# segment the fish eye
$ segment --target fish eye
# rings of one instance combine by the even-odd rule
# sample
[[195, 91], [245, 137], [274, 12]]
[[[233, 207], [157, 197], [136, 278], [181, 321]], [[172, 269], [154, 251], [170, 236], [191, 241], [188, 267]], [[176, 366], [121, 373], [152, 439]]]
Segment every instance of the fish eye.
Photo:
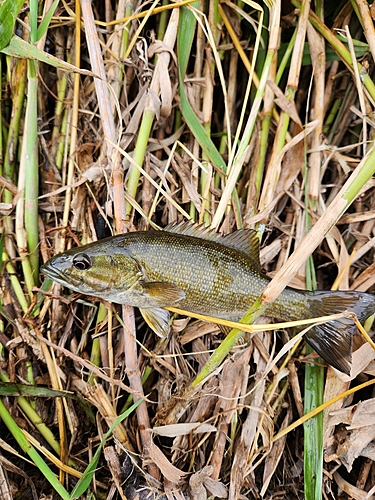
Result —
[[92, 265], [91, 259], [85, 254], [79, 254], [73, 257], [73, 265], [76, 269], [80, 271], [84, 271], [90, 269]]

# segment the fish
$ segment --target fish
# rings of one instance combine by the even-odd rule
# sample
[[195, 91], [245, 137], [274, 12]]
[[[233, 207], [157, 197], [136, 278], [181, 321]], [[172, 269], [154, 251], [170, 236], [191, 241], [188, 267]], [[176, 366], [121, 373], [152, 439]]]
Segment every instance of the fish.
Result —
[[[140, 231], [117, 235], [66, 251], [51, 258], [41, 268], [41, 272], [51, 279], [73, 291], [103, 299], [118, 304], [125, 304], [139, 308], [144, 320], [159, 337], [167, 337], [170, 329], [170, 314], [166, 307], [176, 307], [185, 311], [236, 322], [240, 320], [263, 291], [271, 279], [262, 271], [259, 256], [259, 240], [257, 232], [251, 229], [242, 229], [224, 236], [206, 227], [190, 222], [171, 223], [163, 230]], [[355, 313], [361, 323], [375, 312], [375, 297], [368, 293], [353, 291], [306, 291], [287, 287], [276, 300], [267, 307], [266, 315], [282, 321], [301, 320], [346, 312]], [[312, 327], [305, 335], [305, 339], [326, 362], [343, 373], [350, 374], [352, 354], [352, 338], [357, 329], [352, 318], [344, 317]]]

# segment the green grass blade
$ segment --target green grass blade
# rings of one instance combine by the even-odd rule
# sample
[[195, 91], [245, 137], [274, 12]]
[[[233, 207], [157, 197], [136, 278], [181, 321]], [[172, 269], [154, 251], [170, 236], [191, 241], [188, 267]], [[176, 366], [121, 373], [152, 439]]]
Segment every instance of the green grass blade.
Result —
[[5, 229], [4, 229], [1, 234], [0, 239], [0, 269], [2, 269], [3, 259], [4, 245], [5, 233]]
[[77, 483], [70, 496], [70, 500], [75, 500], [85, 493], [89, 486], [92, 480], [94, 474], [97, 468], [103, 446], [108, 438], [112, 433], [114, 428], [132, 413], [136, 408], [144, 399], [140, 399], [116, 419], [115, 421], [104, 436], [95, 453], [93, 458], [90, 463], [85, 470], [81, 478]]
[[39, 41], [44, 35], [46, 33], [53, 15], [54, 15], [56, 9], [59, 2], [59, 0], [55, 0], [51, 6], [50, 7], [45, 16], [42, 20], [40, 24], [37, 29], [37, 33], [36, 37]]
[[36, 61], [28, 61], [28, 96], [25, 121], [26, 119], [25, 128], [26, 131], [25, 138], [26, 151], [22, 154], [26, 154], [25, 183], [25, 228], [27, 236], [27, 242], [29, 253], [29, 258], [33, 275], [30, 281], [37, 282], [39, 274], [39, 253], [38, 249], [39, 245], [38, 212], [39, 178], [37, 125], [37, 92]]
[[69, 494], [46, 463], [33, 446], [30, 445], [22, 431], [13, 419], [2, 401], [0, 399], [0, 417], [20, 446], [24, 453], [28, 454], [34, 463], [39, 469], [43, 475], [63, 500], [69, 500]]
[[[146, 109], [143, 114], [141, 124], [139, 130], [134, 152], [134, 160], [139, 165], [143, 164], [145, 154], [155, 116], [154, 112], [150, 109]], [[132, 197], [136, 198], [137, 189], [140, 177], [140, 171], [136, 167], [132, 166], [127, 184], [127, 190]], [[127, 201], [126, 204], [126, 217], [129, 218], [133, 206]]]
[[[320, 413], [308, 420], [304, 425], [304, 468], [305, 500], [320, 500], [322, 496], [323, 462], [323, 412]], [[323, 403], [323, 392], [324, 368], [316, 364], [306, 364], [305, 373], [305, 387], [304, 400], [305, 414], [315, 409]], [[307, 345], [307, 354], [314, 351]]]
[[0, 381], [0, 396], [12, 396], [19, 397], [17, 396], [40, 397], [67, 397], [75, 399], [77, 398], [74, 395], [65, 391], [53, 390], [45, 387], [32, 385], [22, 384], [17, 383], [5, 382]]
[[[191, 50], [195, 29], [195, 25], [196, 21], [193, 13], [187, 8], [181, 8], [179, 23], [179, 27], [177, 39], [177, 51], [179, 64], [178, 68], [179, 80], [179, 88], [181, 103], [181, 112], [188, 126], [200, 145], [204, 153], [216, 167], [220, 167], [225, 171], [226, 167], [225, 163], [219, 152], [195, 114], [188, 100], [184, 87], [184, 79]], [[193, 3], [192, 6], [197, 8], [199, 3]]]
[[7, 55], [20, 58], [34, 59], [48, 64], [65, 71], [78, 73], [89, 76], [96, 76], [92, 72], [84, 69], [80, 69], [75, 66], [60, 59], [39, 49], [35, 46], [14, 35], [7, 46], [1, 50], [2, 52]]
[[16, 21], [17, 16], [20, 9], [23, 4], [23, 0], [7, 0], [7, 1], [0, 3], [0, 51], [8, 45], [13, 35], [14, 26]]
[[[304, 488], [306, 500], [321, 500], [322, 496], [323, 476], [323, 411], [308, 420], [304, 425]], [[310, 413], [323, 403], [324, 383], [324, 370], [323, 366], [316, 363], [307, 363], [305, 369], [304, 410], [306, 414]], [[306, 281], [307, 289], [312, 290], [316, 290], [316, 273], [312, 256], [310, 256], [306, 263]], [[305, 165], [305, 203], [307, 209], [308, 207], [307, 179], [308, 171]], [[309, 231], [311, 224], [311, 219], [308, 211], [306, 208], [306, 231]], [[307, 345], [306, 350], [307, 354], [314, 352], [312, 348]]]

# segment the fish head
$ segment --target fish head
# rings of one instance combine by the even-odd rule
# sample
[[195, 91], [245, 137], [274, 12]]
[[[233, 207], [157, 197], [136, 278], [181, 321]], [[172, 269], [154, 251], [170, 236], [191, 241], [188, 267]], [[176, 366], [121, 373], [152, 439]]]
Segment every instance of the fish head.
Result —
[[123, 249], [121, 253], [107, 251], [99, 245], [92, 244], [84, 247], [76, 248], [52, 257], [48, 262], [41, 267], [41, 272], [58, 283], [74, 291], [84, 294], [100, 297], [107, 300], [114, 301], [113, 298], [117, 293], [122, 292], [132, 287], [139, 279], [142, 273], [135, 259]]

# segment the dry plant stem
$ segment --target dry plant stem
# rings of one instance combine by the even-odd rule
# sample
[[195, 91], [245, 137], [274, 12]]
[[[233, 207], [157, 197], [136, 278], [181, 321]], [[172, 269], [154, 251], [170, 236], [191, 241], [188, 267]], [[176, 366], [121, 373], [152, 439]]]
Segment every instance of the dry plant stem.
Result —
[[[119, 64], [113, 57], [111, 63], [108, 69], [108, 80], [112, 87], [115, 95], [119, 98], [120, 96], [123, 79], [123, 66]], [[127, 27], [121, 26], [116, 24], [113, 31], [111, 35], [111, 48], [113, 53], [121, 58], [121, 49], [123, 34], [124, 30], [127, 30]], [[127, 0], [120, 0], [117, 7], [116, 12], [116, 20], [122, 19], [125, 15], [125, 11], [127, 6]], [[112, 109], [112, 113], [114, 113], [115, 107], [115, 102], [113, 102]]]
[[[70, 211], [70, 207], [72, 192], [72, 188], [70, 187], [73, 182], [76, 152], [78, 125], [79, 96], [80, 82], [80, 77], [78, 73], [74, 73], [73, 79], [74, 83], [72, 113], [71, 124], [70, 146], [69, 155], [68, 172], [66, 182], [68, 187], [65, 194], [65, 199], [63, 217], [63, 227], [68, 226]], [[75, 54], [75, 63], [76, 67], [80, 67], [80, 42], [81, 38], [80, 15], [80, 1], [76, 0], [76, 22], [75, 43], [76, 47]], [[64, 251], [65, 247], [65, 236], [63, 233], [60, 243], [60, 252]]]
[[[84, 19], [91, 62], [94, 72], [100, 76], [101, 80], [95, 78], [95, 84], [104, 133], [106, 137], [108, 159], [112, 170], [114, 193], [114, 208], [117, 232], [124, 232], [125, 226], [125, 212], [123, 186], [123, 174], [120, 165], [119, 152], [111, 145], [117, 141], [109, 93], [106, 83], [106, 76], [92, 11], [91, 4], [88, 0], [83, 0], [81, 4]], [[137, 349], [135, 339], [135, 328], [133, 307], [123, 306], [123, 316], [125, 328], [124, 335], [124, 345], [126, 364], [130, 374], [129, 380], [132, 390], [136, 392], [135, 399], [139, 399], [144, 397], [140, 373], [138, 366]], [[151, 434], [146, 430], [150, 428], [150, 423], [146, 403], [142, 402], [136, 410], [143, 447], [146, 455], [153, 444]], [[148, 465], [148, 472], [155, 478], [159, 478], [159, 472], [156, 466], [152, 463]]]
[[[344, 63], [352, 70], [352, 65], [353, 63], [352, 58], [349, 52], [343, 43], [338, 39], [336, 35], [321, 22], [314, 12], [310, 11], [309, 16], [309, 20], [315, 28], [327, 41], [331, 46], [338, 54]], [[360, 74], [364, 85], [368, 91], [371, 96], [374, 101], [375, 99], [375, 85], [365, 69], [360, 63], [357, 63]], [[292, 0], [292, 4], [298, 8], [301, 8], [301, 4], [296, 0]]]
[[[211, 136], [211, 125], [213, 106], [213, 98], [214, 88], [213, 81], [215, 69], [215, 65], [212, 53], [212, 48], [208, 47], [206, 50], [206, 57], [204, 65], [204, 81], [205, 81], [202, 98], [202, 112], [203, 126], [208, 136]], [[199, 218], [200, 223], [204, 222], [208, 225], [210, 221], [208, 212], [209, 206], [209, 200], [204, 196], [206, 189], [206, 187], [210, 181], [210, 176], [202, 170], [200, 174], [200, 193], [202, 197], [202, 211]], [[209, 2], [209, 20], [211, 30], [214, 26], [214, 16], [213, 12], [214, 6], [214, 2]], [[202, 157], [203, 161], [209, 161], [207, 155], [203, 152]]]
[[[64, 422], [63, 399], [61, 398], [56, 398], [56, 403], [57, 417], [59, 430], [60, 444], [60, 448], [59, 453], [61, 462], [67, 463], [68, 455], [67, 444], [67, 440]], [[42, 343], [41, 348], [48, 367], [48, 371], [50, 376], [53, 388], [59, 390], [63, 390], [63, 385], [62, 387], [61, 381], [58, 375], [56, 360], [54, 354], [54, 350], [50, 353], [47, 346]], [[63, 471], [60, 469], [60, 483], [64, 481], [63, 475]], [[68, 411], [67, 407], [64, 408]]]
[[[15, 229], [17, 245], [19, 254], [22, 259], [22, 266], [29, 294], [29, 298], [31, 299], [31, 291], [34, 285], [33, 280], [29, 281], [28, 278], [32, 277], [32, 272], [30, 263], [28, 258], [26, 234], [24, 223], [24, 212], [25, 214], [24, 196], [19, 196], [16, 206]], [[26, 152], [22, 155], [25, 160], [20, 162], [18, 180], [18, 192], [24, 194], [25, 184]]]
[[[260, 198], [258, 210], [263, 211], [271, 202], [274, 199], [276, 187], [281, 173], [281, 160], [280, 153], [285, 143], [290, 121], [290, 117], [284, 110], [281, 114], [275, 138], [271, 159], [269, 163], [263, 185], [264, 185], [262, 194]], [[298, 22], [297, 33], [290, 64], [290, 69], [286, 89], [286, 96], [289, 101], [294, 101], [295, 94], [298, 87], [299, 78], [301, 67], [309, 13], [310, 1], [306, 0], [302, 5], [300, 15]]]
[[179, 9], [183, 6], [191, 4], [197, 1], [195, 0], [183, 0], [183, 1], [176, 3], [167, 4], [159, 7], [152, 8], [150, 13], [150, 8], [144, 11], [133, 15], [130, 15], [121, 19], [117, 19], [110, 22], [98, 21], [94, 22], [99, 26], [112, 26], [121, 23], [126, 23], [133, 20], [145, 18], [147, 16], [148, 18], [151, 14], [155, 15], [167, 10]]
[[[126, 367], [126, 371], [129, 381], [130, 386], [134, 392], [133, 398], [135, 402], [144, 397], [143, 387], [139, 368], [137, 350], [137, 346], [135, 334], [135, 326], [134, 309], [127, 306], [123, 306], [123, 317], [126, 321], [124, 331], [125, 359]], [[139, 427], [139, 432], [141, 437], [144, 450], [145, 458], [148, 458], [149, 451], [153, 445], [152, 436], [149, 430], [151, 426], [147, 410], [147, 404], [144, 402], [137, 407], [137, 415]], [[148, 471], [153, 478], [160, 479], [160, 474], [158, 468], [154, 463], [149, 463], [147, 466]]]
[[325, 70], [326, 64], [324, 38], [312, 28], [311, 24], [308, 22], [307, 31], [308, 39], [313, 66], [314, 90], [311, 119], [315, 119], [319, 121], [318, 125], [311, 135], [311, 146], [312, 152], [310, 153], [309, 160], [308, 185], [309, 199], [315, 202], [318, 198], [320, 191], [321, 161], [321, 152], [317, 150], [321, 143], [321, 139], [324, 119], [325, 78]]
[[308, 21], [309, 11], [311, 2], [310, 0], [306, 0], [302, 2], [298, 23], [295, 45], [294, 48], [290, 64], [290, 70], [288, 80], [287, 88], [292, 88], [295, 92], [298, 88], [299, 78], [302, 66], [302, 61], [304, 45], [305, 40]]
[[[154, 13], [156, 13], [156, 6], [159, 2], [159, 0], [154, 0], [154, 1], [151, 6], [144, 13], [144, 18], [137, 28], [137, 29], [133, 37], [130, 42], [124, 55], [124, 59], [128, 58], [130, 55], [131, 51], [136, 43], [149, 17]], [[122, 20], [125, 22], [126, 21], [136, 19], [132, 15], [130, 19], [126, 19]]]
[[[100, 45], [98, 37], [93, 14], [91, 0], [81, 0], [82, 15], [84, 23], [87, 42], [91, 65], [94, 73], [98, 75], [100, 79], [95, 77], [94, 81], [102, 124], [105, 137], [108, 137], [111, 141], [116, 142], [116, 134], [113, 116], [111, 110], [111, 106], [107, 104], [110, 100], [105, 69]], [[107, 145], [107, 154], [110, 162], [111, 158], [112, 149], [111, 145]]]
[[[258, 207], [258, 211], [262, 211], [267, 208], [275, 197], [275, 190], [280, 176], [281, 168], [281, 158], [280, 153], [285, 143], [285, 140], [291, 118], [284, 112], [282, 111], [275, 136], [274, 145], [271, 157], [263, 183], [263, 188]], [[287, 97], [292, 100], [294, 93], [290, 90]]]
[[[280, 2], [277, 1], [270, 13], [270, 42], [260, 82], [251, 109], [237, 152], [235, 152], [235, 145], [239, 139], [238, 134], [238, 129], [234, 142], [234, 146], [232, 152], [235, 156], [229, 159], [230, 170], [226, 185], [211, 224], [214, 228], [218, 227], [226, 210], [228, 203], [231, 198], [236, 182], [241, 171], [258, 112], [265, 93], [265, 89], [269, 73], [278, 44], [278, 27], [280, 16]], [[249, 78], [248, 91], [251, 78], [251, 74]]]
[[[118, 416], [114, 407], [117, 401], [111, 401], [110, 396], [105, 391], [104, 387], [100, 385], [89, 387], [87, 390], [89, 400], [94, 403], [107, 423], [108, 427], [111, 427]], [[119, 423], [113, 430], [114, 435], [125, 449], [131, 452], [134, 452], [134, 448], [128, 438], [126, 429], [123, 423]]]
[[123, 390], [129, 393], [133, 393], [134, 391], [120, 380], [114, 379], [108, 376], [102, 371], [97, 367], [90, 362], [85, 360], [81, 357], [72, 353], [72, 352], [42, 337], [38, 337], [39, 341], [43, 343], [57, 351], [61, 352], [63, 354], [67, 357], [71, 359], [76, 363], [83, 366], [90, 372], [94, 373], [97, 377], [106, 381], [111, 385], [115, 385], [119, 387]]
[[361, 17], [360, 20], [363, 27], [365, 37], [368, 44], [370, 48], [373, 60], [375, 61], [375, 29], [373, 20], [370, 13], [369, 4], [362, 0], [352, 0], [352, 3], [356, 4]]
[[[251, 217], [255, 215], [257, 210], [260, 195], [268, 147], [269, 134], [274, 106], [274, 94], [269, 85], [265, 88], [264, 103], [262, 113], [263, 116], [260, 140], [260, 144], [259, 159], [255, 171], [252, 171], [252, 176], [251, 180], [254, 179], [254, 182], [250, 182], [247, 200], [247, 217]], [[274, 81], [276, 76], [277, 62], [277, 54], [275, 53], [271, 66], [269, 78]]]
[[343, 317], [352, 317], [350, 313], [337, 314], [321, 317], [280, 323], [264, 324], [247, 324], [239, 322], [234, 322], [222, 319], [182, 310], [174, 307], [164, 307], [168, 310], [179, 315], [184, 315], [205, 321], [209, 321], [218, 325], [222, 325], [226, 327], [242, 329], [244, 332], [253, 333], [257, 332], [278, 330], [288, 328], [299, 327], [303, 325], [311, 325], [317, 323], [319, 324], [327, 321], [331, 321]]
[[363, 154], [366, 154], [367, 148], [367, 126], [366, 115], [367, 115], [365, 99], [363, 86], [362, 84], [358, 66], [356, 63], [356, 59], [353, 41], [348, 26], [345, 26], [345, 30], [348, 42], [350, 53], [353, 60], [353, 64], [354, 76], [356, 84], [358, 91], [358, 97], [362, 114], [362, 132], [363, 150]]
[[[196, 56], [194, 62], [194, 76], [197, 80], [202, 78], [204, 59], [203, 61], [205, 39], [202, 27], [198, 22], [196, 32], [196, 40], [195, 44], [196, 48]], [[191, 178], [197, 192], [199, 187], [199, 163], [193, 160], [191, 171]], [[193, 96], [196, 110], [200, 108], [202, 97], [202, 89], [200, 85], [193, 86], [194, 91]], [[194, 158], [199, 158], [201, 154], [200, 146], [197, 138], [194, 138], [192, 149], [192, 154]], [[192, 201], [190, 204], [190, 210], [189, 214], [193, 221], [196, 217], [196, 206]], [[205, 209], [204, 204], [202, 204], [200, 217], [198, 222], [202, 222]], [[199, 10], [203, 12], [204, 8], [203, 1], [201, 0], [200, 3]]]
[[[33, 446], [53, 464], [59, 469], [65, 472], [71, 476], [79, 478], [82, 477], [82, 473], [70, 466], [62, 462], [50, 451], [45, 447], [38, 442], [34, 437], [25, 430], [23, 430], [24, 437], [28, 440], [29, 444]], [[68, 499], [71, 500], [71, 498]]]
[[125, 232], [126, 215], [124, 195], [124, 175], [120, 160], [120, 154], [113, 149], [112, 160], [112, 176], [113, 196], [113, 200], [114, 214], [116, 226], [116, 233], [121, 234]]

